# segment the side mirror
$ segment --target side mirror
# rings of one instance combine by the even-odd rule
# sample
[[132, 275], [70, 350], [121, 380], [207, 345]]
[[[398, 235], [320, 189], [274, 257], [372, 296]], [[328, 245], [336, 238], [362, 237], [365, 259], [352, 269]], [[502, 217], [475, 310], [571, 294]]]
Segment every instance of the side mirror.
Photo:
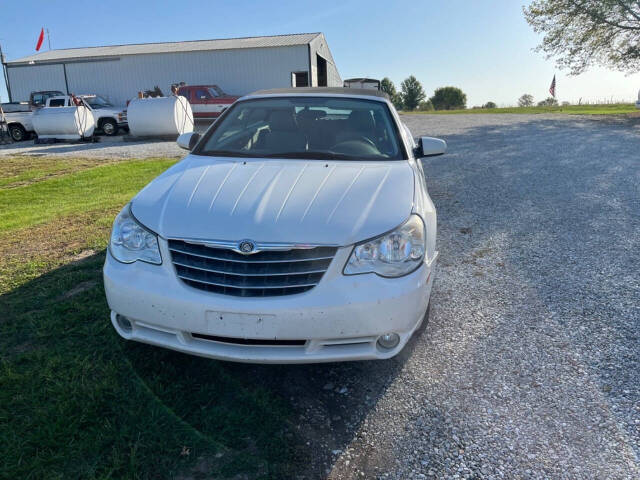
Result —
[[420, 137], [415, 153], [416, 158], [420, 158], [441, 155], [445, 153], [447, 149], [447, 145], [445, 141], [441, 139], [430, 137]]
[[178, 146], [186, 150], [192, 151], [200, 138], [200, 134], [195, 132], [188, 132], [182, 134], [177, 138], [177, 142]]

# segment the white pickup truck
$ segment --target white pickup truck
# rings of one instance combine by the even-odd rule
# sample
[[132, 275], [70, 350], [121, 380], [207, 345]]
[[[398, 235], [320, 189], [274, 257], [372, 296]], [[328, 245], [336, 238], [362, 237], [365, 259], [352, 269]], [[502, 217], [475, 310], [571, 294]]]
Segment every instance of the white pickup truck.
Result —
[[[33, 110], [43, 107], [71, 106], [71, 97], [58, 92], [52, 92], [43, 102], [37, 103], [40, 97], [34, 98], [33, 93], [31, 102], [17, 102], [3, 105], [10, 135], [15, 142], [29, 139], [35, 133], [32, 121]], [[115, 107], [98, 95], [77, 95], [89, 105], [93, 112], [97, 128], [102, 130], [108, 136], [116, 135], [119, 128], [128, 128], [126, 109]]]
[[43, 107], [49, 98], [56, 96], [64, 95], [63, 92], [55, 90], [31, 92], [29, 102], [14, 102], [2, 104], [11, 137], [16, 142], [29, 139], [34, 132], [31, 117], [33, 111]]
[[9, 133], [13, 141], [17, 142], [29, 139], [34, 130], [31, 119], [32, 115], [32, 110], [20, 111], [5, 112], [5, 117], [7, 122]]
[[[117, 134], [119, 128], [128, 128], [126, 109], [115, 107], [101, 96], [95, 95], [77, 95], [76, 97], [81, 98], [92, 109], [97, 128], [102, 130], [107, 136], [112, 136]], [[70, 96], [63, 95], [49, 98], [46, 103], [46, 107], [51, 107], [72, 106], [72, 101]]]

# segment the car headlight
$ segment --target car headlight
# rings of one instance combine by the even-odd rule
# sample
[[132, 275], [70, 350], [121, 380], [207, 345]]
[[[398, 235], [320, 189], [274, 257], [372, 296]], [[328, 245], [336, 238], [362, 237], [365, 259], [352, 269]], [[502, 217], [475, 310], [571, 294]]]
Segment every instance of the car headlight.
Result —
[[356, 245], [344, 269], [344, 275], [350, 275], [368, 273], [375, 273], [384, 277], [400, 277], [416, 270], [423, 260], [425, 252], [425, 230], [424, 223], [420, 216], [413, 213], [406, 222], [396, 229], [377, 238]]
[[109, 246], [110, 252], [115, 259], [123, 263], [132, 263], [138, 260], [158, 265], [162, 263], [158, 244], [157, 235], [151, 232], [137, 222], [131, 213], [130, 208], [130, 204], [128, 204], [122, 210], [115, 219], [112, 230]]

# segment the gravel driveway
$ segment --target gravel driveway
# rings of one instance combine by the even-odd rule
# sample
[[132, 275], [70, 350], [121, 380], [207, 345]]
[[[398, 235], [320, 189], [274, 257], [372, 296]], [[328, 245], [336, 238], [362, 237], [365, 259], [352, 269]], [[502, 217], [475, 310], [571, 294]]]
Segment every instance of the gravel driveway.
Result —
[[[361, 471], [365, 477], [408, 478], [640, 478], [640, 124], [636, 120], [547, 116], [469, 115], [461, 116], [406, 116], [404, 120], [415, 135], [435, 135], [448, 140], [450, 154], [424, 161], [428, 186], [439, 213], [439, 268], [432, 300], [430, 322], [373, 406], [354, 431], [352, 439], [331, 468], [330, 478], [353, 478]], [[376, 366], [362, 368], [375, 378]]]
[[640, 125], [637, 120], [555, 116], [457, 115], [453, 116], [405, 116], [412, 133], [441, 136], [448, 141], [450, 154], [424, 161], [428, 185], [439, 214], [438, 246], [440, 255], [429, 323], [400, 356], [390, 361], [292, 367], [234, 366], [234, 370], [285, 396], [297, 405], [297, 423], [291, 426], [307, 443], [298, 447], [309, 460], [309, 470], [299, 478], [469, 478], [640, 479]]

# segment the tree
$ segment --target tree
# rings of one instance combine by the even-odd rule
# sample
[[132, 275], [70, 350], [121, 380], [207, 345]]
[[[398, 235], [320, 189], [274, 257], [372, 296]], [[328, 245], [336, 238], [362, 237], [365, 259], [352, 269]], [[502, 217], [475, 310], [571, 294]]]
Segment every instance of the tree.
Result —
[[394, 106], [398, 111], [403, 109], [404, 107], [402, 99], [402, 96], [398, 93], [396, 93], [392, 98], [391, 100]]
[[450, 87], [442, 87], [435, 90], [434, 94], [430, 99], [436, 111], [437, 110], [441, 110], [462, 109], [466, 108], [466, 102], [467, 98], [460, 88], [448, 86]]
[[548, 58], [556, 58], [557, 65], [561, 68], [568, 68], [572, 74], [580, 74], [593, 65], [597, 65], [629, 73], [640, 72], [640, 2], [636, 0], [536, 0], [523, 9], [526, 20], [533, 28], [535, 32], [544, 34], [542, 42], [536, 49], [546, 53]]
[[406, 109], [410, 111], [415, 109], [426, 97], [426, 95], [420, 82], [412, 75], [411, 75], [401, 83], [401, 95], [403, 106]]
[[497, 108], [497, 107], [496, 103], [495, 103], [491, 101], [488, 102], [482, 106], [482, 108], [489, 109], [493, 109]]
[[523, 107], [530, 107], [534, 105], [534, 98], [532, 95], [528, 94], [523, 94], [518, 100], [518, 106]]
[[387, 93], [396, 110], [401, 110], [403, 107], [402, 99], [400, 95], [396, 90], [394, 83], [387, 77], [384, 77], [381, 81], [380, 87], [383, 92]]
[[393, 98], [396, 94], [396, 89], [394, 84], [388, 77], [384, 77], [381, 81], [380, 87], [383, 92], [387, 93], [387, 95], [391, 98]]
[[421, 111], [429, 111], [434, 110], [433, 104], [432, 104], [430, 100], [425, 100], [427, 101], [422, 101], [418, 106], [418, 110]]
[[558, 101], [554, 98], [552, 97], [548, 97], [548, 98], [542, 101], [538, 102], [537, 106], [556, 106], [558, 105]]

